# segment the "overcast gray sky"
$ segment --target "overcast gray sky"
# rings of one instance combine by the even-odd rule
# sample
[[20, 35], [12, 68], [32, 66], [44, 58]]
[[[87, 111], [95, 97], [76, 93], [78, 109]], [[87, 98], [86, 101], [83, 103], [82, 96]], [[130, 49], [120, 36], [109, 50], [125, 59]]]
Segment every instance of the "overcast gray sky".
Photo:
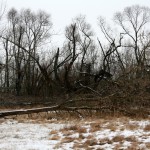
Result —
[[107, 20], [111, 20], [113, 18], [113, 14], [117, 11], [121, 11], [124, 7], [133, 5], [137, 4], [146, 6], [150, 7], [150, 0], [7, 0], [7, 10], [9, 10], [9, 8], [14, 7], [18, 9], [27, 8], [31, 8], [32, 10], [36, 10], [40, 9], [45, 11], [51, 14], [53, 24], [55, 32], [63, 33], [64, 31], [65, 26], [71, 23], [72, 18], [76, 17], [77, 15], [82, 14], [87, 16], [87, 20], [93, 27], [96, 30], [98, 16], [104, 16]]

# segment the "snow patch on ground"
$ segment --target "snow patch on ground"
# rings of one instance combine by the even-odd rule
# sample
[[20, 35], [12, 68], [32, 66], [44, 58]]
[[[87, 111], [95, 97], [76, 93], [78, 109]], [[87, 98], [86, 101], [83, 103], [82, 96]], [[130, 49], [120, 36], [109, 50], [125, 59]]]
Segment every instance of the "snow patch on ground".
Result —
[[63, 127], [63, 124], [53, 124], [55, 123], [49, 124], [45, 124], [19, 123], [17, 121], [11, 120], [9, 120], [1, 124], [0, 125], [0, 149], [3, 150], [23, 150], [30, 149], [43, 150], [47, 150], [53, 148], [57, 141], [50, 141], [49, 138], [50, 135], [49, 134], [51, 130], [58, 130]]
[[[50, 150], [54, 149], [63, 150], [61, 149], [69, 150], [77, 148], [78, 149], [85, 149], [89, 148], [94, 149], [106, 149], [108, 150], [120, 148], [124, 149], [128, 149], [132, 147], [137, 147], [135, 148], [146, 150], [150, 149], [150, 129], [145, 130], [144, 128], [148, 125], [150, 125], [150, 120], [143, 120], [139, 121], [133, 120], [123, 121], [119, 120], [113, 121], [106, 121], [102, 122], [101, 120], [97, 121], [96, 120], [96, 124], [100, 124], [100, 128], [96, 127], [98, 129], [94, 131], [91, 130], [94, 121], [89, 121], [75, 122], [74, 125], [79, 127], [77, 129], [73, 130], [69, 129], [69, 126], [72, 126], [72, 124], [68, 122], [67, 123], [59, 122], [55, 121], [55, 123], [48, 122], [42, 123], [37, 123], [30, 121], [22, 123], [18, 122], [19, 121], [9, 119], [1, 122], [0, 125], [0, 150]], [[60, 130], [64, 128], [69, 133], [63, 133], [66, 131]], [[86, 131], [82, 130], [78, 129], [79, 128], [86, 128]], [[136, 126], [132, 129], [129, 125]], [[51, 134], [51, 131], [56, 131], [56, 133]], [[56, 140], [51, 138], [55, 136]], [[112, 128], [111, 126], [112, 123]], [[68, 131], [67, 130], [68, 126]]]

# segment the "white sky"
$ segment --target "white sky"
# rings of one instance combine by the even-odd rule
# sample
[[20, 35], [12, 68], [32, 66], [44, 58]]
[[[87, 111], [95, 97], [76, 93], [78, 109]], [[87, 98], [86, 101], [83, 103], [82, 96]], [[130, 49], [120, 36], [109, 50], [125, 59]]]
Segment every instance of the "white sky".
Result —
[[[150, 7], [150, 0], [7, 0], [7, 10], [9, 10], [9, 8], [14, 7], [17, 9], [27, 8], [31, 8], [33, 10], [40, 10], [38, 9], [44, 10], [49, 13], [51, 14], [53, 25], [55, 32], [60, 33], [64, 33], [64, 30], [67, 25], [71, 23], [72, 19], [73, 18], [80, 14], [86, 15], [87, 17], [87, 22], [88, 22], [92, 25], [93, 29], [97, 32], [99, 32], [99, 30], [97, 30], [97, 20], [98, 16], [104, 16], [109, 22], [112, 19], [115, 12], [123, 10], [124, 7], [133, 5], [137, 4], [146, 6]], [[1, 2], [6, 0], [0, 0]]]

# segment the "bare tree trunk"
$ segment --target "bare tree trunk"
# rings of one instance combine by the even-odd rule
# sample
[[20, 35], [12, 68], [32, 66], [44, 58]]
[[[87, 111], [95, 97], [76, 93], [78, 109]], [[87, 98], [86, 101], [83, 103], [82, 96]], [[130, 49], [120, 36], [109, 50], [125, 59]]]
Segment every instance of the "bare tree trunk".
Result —
[[9, 81], [9, 59], [8, 46], [8, 39], [6, 39], [6, 43], [4, 43], [6, 55], [6, 59], [5, 64], [6, 62], [5, 67], [5, 82], [6, 92], [9, 92], [9, 84], [10, 86]]

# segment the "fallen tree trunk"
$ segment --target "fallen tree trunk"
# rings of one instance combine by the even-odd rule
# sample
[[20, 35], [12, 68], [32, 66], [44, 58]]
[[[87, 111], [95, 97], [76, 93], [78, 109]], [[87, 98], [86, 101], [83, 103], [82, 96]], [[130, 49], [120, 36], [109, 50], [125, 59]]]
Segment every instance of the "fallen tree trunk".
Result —
[[[134, 116], [138, 115], [138, 112], [133, 110], [134, 109], [123, 105], [120, 105], [118, 106], [113, 103], [108, 102], [108, 105], [107, 103], [105, 104], [101, 102], [106, 102], [106, 99], [96, 98], [97, 99], [89, 98], [85, 98], [87, 99], [81, 98], [79, 99], [73, 100], [69, 100], [60, 104], [57, 104], [53, 106], [37, 108], [27, 109], [16, 110], [2, 111], [0, 113], [0, 118], [6, 117], [7, 116], [20, 115], [36, 113], [46, 112], [59, 111], [69, 111], [77, 113], [81, 116], [83, 116], [80, 112], [80, 111], [85, 110], [105, 112], [113, 112], [111, 113], [119, 112], [125, 115], [130, 116]], [[72, 106], [70, 105], [75, 102], [81, 102], [79, 101], [87, 103], [86, 102], [88, 101], [95, 102], [97, 101], [96, 105], [92, 106], [91, 104], [91, 106], [83, 105], [83, 106], [79, 103], [76, 107], [75, 104]], [[146, 111], [145, 114], [149, 114], [149, 111]]]
[[55, 106], [49, 107], [35, 108], [31, 109], [19, 110], [6, 111], [0, 112], [0, 118], [8, 116], [19, 115], [27, 114], [38, 113], [43, 112], [54, 111], [59, 109], [59, 106], [57, 105]]
[[119, 109], [114, 107], [105, 106], [107, 107], [86, 107], [88, 106], [84, 107], [62, 107], [59, 105], [55, 105], [57, 106], [47, 107], [37, 108], [22, 110], [5, 111], [0, 112], [0, 118], [3, 118], [7, 116], [22, 115], [26, 114], [39, 113], [43, 112], [58, 111], [71, 111], [77, 113], [81, 116], [83, 117], [83, 116], [80, 112], [80, 110], [84, 110], [99, 111], [108, 110], [113, 112], [111, 113], [115, 112], [114, 110], [121, 112], [125, 115], [133, 116], [137, 115], [134, 113], [123, 109]]
[[11, 102], [7, 101], [9, 102], [5, 101], [7, 102], [3, 101], [5, 102], [0, 102], [0, 106], [9, 107], [24, 106], [22, 107], [27, 106], [33, 106], [31, 107], [38, 105], [40, 105], [44, 107], [44, 106], [51, 105], [51, 106], [55, 104], [51, 102]]

